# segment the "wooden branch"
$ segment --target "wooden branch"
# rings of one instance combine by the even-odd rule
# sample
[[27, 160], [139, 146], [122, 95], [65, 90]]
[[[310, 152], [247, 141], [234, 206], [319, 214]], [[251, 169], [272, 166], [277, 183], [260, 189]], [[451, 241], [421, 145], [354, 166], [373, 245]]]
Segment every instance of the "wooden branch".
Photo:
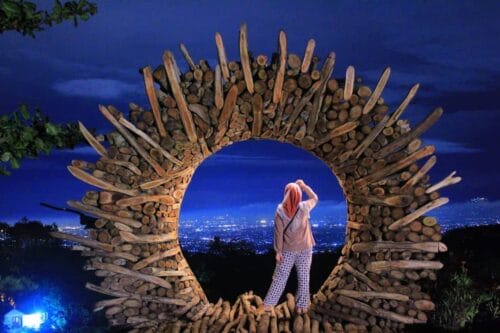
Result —
[[383, 90], [384, 89], [389, 77], [391, 71], [389, 66], [384, 71], [380, 78], [374, 91], [367, 102], [364, 106], [363, 111], [362, 113], [365, 114], [369, 113], [373, 108], [377, 102], [380, 97]]
[[281, 97], [284, 79], [286, 67], [287, 55], [287, 41], [285, 32], [282, 29], [279, 33], [279, 66], [276, 74], [276, 78], [274, 83], [273, 94], [273, 98], [272, 100], [274, 104], [278, 104]]
[[158, 99], [156, 95], [152, 73], [151, 67], [148, 66], [143, 69], [143, 78], [144, 76], [145, 87], [149, 102], [151, 106], [153, 114], [159, 133], [161, 137], [166, 137], [167, 133], [161, 117], [159, 104]]
[[114, 297], [129, 297], [130, 295], [129, 293], [125, 292], [112, 290], [101, 287], [90, 283], [86, 283], [85, 287], [90, 290], [109, 296]]
[[101, 263], [95, 262], [91, 264], [95, 267], [95, 268], [105, 270], [119, 274], [130, 276], [135, 278], [149, 282], [157, 285], [167, 289], [171, 289], [172, 285], [164, 279], [154, 276], [144, 274], [113, 264]]
[[142, 171], [134, 164], [130, 162], [126, 161], [119, 160], [115, 159], [111, 159], [107, 157], [104, 156], [100, 159], [104, 162], [113, 164], [124, 167], [128, 169], [137, 175], [141, 175], [142, 173]]
[[338, 136], [340, 136], [349, 132], [355, 129], [359, 125], [359, 121], [350, 121], [339, 126], [330, 131], [329, 133], [325, 135], [316, 143], [315, 144], [313, 148], [314, 149], [320, 146]]
[[180, 252], [180, 247], [177, 246], [173, 248], [162, 252], [157, 252], [142, 260], [133, 265], [132, 269], [135, 270], [139, 270], [159, 260], [169, 257], [174, 256], [178, 253]]
[[173, 232], [155, 235], [156, 234], [146, 235], [136, 235], [130, 232], [120, 231], [119, 233], [122, 239], [126, 242], [142, 244], [151, 243], [160, 243], [170, 241], [177, 239], [177, 235], [175, 231]]
[[223, 89], [222, 85], [221, 68], [219, 64], [217, 64], [215, 72], [215, 81], [214, 85], [215, 87], [215, 104], [218, 110], [220, 110], [223, 108], [224, 102]]
[[393, 207], [405, 207], [409, 206], [412, 202], [414, 197], [411, 195], [400, 194], [402, 195], [393, 195], [382, 197], [373, 196], [369, 195], [347, 195], [347, 200], [348, 202], [360, 205], [379, 205]]
[[415, 260], [393, 260], [391, 261], [374, 261], [370, 262], [366, 265], [366, 269], [371, 272], [375, 273], [379, 273], [384, 271], [398, 269], [440, 269], [444, 266], [441, 262], [437, 261]]
[[240, 25], [240, 37], [239, 42], [241, 63], [243, 71], [245, 83], [248, 91], [252, 94], [254, 93], [254, 84], [250, 65], [250, 61], [248, 51], [247, 28], [246, 22]]
[[364, 291], [359, 291], [343, 289], [337, 289], [333, 290], [334, 293], [354, 298], [360, 299], [371, 298], [377, 298], [395, 300], [405, 302], [410, 300], [409, 296], [401, 294], [395, 293], [384, 292]]
[[121, 304], [129, 298], [127, 297], [121, 297], [117, 298], [109, 299], [99, 301], [95, 303], [94, 307], [93, 312], [97, 312], [102, 310], [107, 307]]
[[403, 192], [408, 190], [417, 184], [420, 180], [435, 164], [437, 160], [436, 156], [431, 156], [421, 168], [401, 187], [401, 191], [403, 191]]
[[164, 64], [172, 91], [178, 107], [183, 125], [187, 136], [191, 143], [197, 142], [197, 136], [191, 112], [188, 109], [186, 101], [176, 77], [174, 63], [174, 58], [173, 54], [169, 51], [165, 51], [163, 57]]
[[132, 123], [125, 118], [124, 117], [120, 117], [119, 122], [121, 124], [135, 134], [142, 138], [149, 144], [160, 151], [164, 157], [168, 159], [177, 165], [183, 165], [182, 161], [179, 160], [166, 151], [162, 146], [155, 141], [147, 134], [138, 128]]
[[121, 217], [114, 214], [99, 209], [93, 206], [87, 205], [75, 200], [67, 200], [68, 205], [80, 211], [99, 217], [107, 219], [113, 221], [121, 223], [134, 228], [138, 228], [142, 227], [142, 223], [131, 218]]
[[353, 155], [357, 160], [361, 155], [363, 153], [382, 131], [386, 125], [386, 124], [389, 119], [387, 115], [383, 117], [383, 118], [372, 130], [365, 138], [355, 149], [353, 152]]
[[82, 244], [83, 245], [93, 248], [102, 250], [108, 252], [112, 252], [114, 247], [110, 244], [104, 243], [86, 238], [79, 236], [55, 231], [53, 232], [49, 232], [50, 235], [55, 238], [66, 240]]
[[376, 309], [367, 304], [342, 295], [337, 298], [337, 302], [342, 305], [346, 306], [366, 312], [372, 315], [384, 318], [394, 321], [401, 322], [406, 324], [423, 323], [423, 321], [417, 319], [412, 317], [402, 315], [389, 311], [381, 309]]
[[[102, 105], [99, 105], [99, 109], [106, 119], [108, 119], [113, 125], [115, 127], [137, 152], [140, 155], [151, 165], [158, 175], [162, 176], [165, 174], [165, 170], [157, 163], [143, 147], [137, 143], [137, 142], [128, 131], [111, 113], [107, 108]], [[121, 113], [118, 117], [122, 117]]]
[[177, 316], [181, 316], [187, 312], [194, 306], [199, 303], [201, 299], [200, 298], [199, 296], [195, 295], [191, 300], [191, 301], [187, 303], [184, 307], [181, 308], [176, 310], [175, 313]]
[[[365, 326], [369, 326], [369, 322], [357, 316], [347, 314], [339, 311], [335, 311], [330, 309], [326, 309], [319, 306], [313, 303], [310, 308], [316, 312], [321, 313], [333, 318], [337, 318], [351, 322], [355, 324]], [[312, 332], [315, 333], [315, 331], [313, 327]], [[314, 323], [314, 319], [313, 322]], [[314, 328], [314, 324], [313, 325]]]
[[[195, 169], [191, 166], [188, 166], [182, 170], [173, 172], [170, 172], [163, 178], [158, 179], [140, 184], [139, 187], [144, 190], [149, 189], [151, 189], [164, 184], [176, 178], [189, 175], [193, 173]], [[139, 194], [138, 192], [137, 195]]]
[[356, 222], [352, 221], [347, 221], [346, 228], [347, 229], [353, 229], [360, 230], [362, 228], [363, 224], [361, 223]]
[[361, 187], [368, 185], [374, 182], [390, 175], [400, 170], [405, 168], [414, 163], [420, 159], [433, 154], [435, 150], [435, 146], [427, 146], [422, 148], [410, 155], [404, 158], [399, 161], [389, 165], [381, 169], [376, 171], [369, 175], [363, 178], [357, 180], [355, 183], [356, 186]]
[[197, 68], [185, 45], [182, 43], [180, 43], [180, 49], [188, 65], [192, 71], [196, 70]]
[[289, 91], [283, 91], [283, 92], [281, 96], [280, 101], [278, 105], [278, 109], [277, 113], [275, 117], [274, 124], [272, 125], [273, 129], [273, 134], [276, 136], [280, 135], [279, 134], [280, 128], [282, 120], [282, 116], [284, 111], [284, 109], [287, 104], [287, 100], [289, 95]]
[[71, 165], [67, 167], [71, 174], [82, 181], [93, 186], [109, 191], [122, 193], [130, 196], [134, 196], [140, 194], [139, 190], [135, 189], [124, 189], [114, 186], [116, 185], [111, 184], [91, 175], [80, 169]]
[[225, 99], [224, 106], [220, 114], [218, 122], [217, 130], [214, 141], [215, 144], [218, 144], [223, 137], [226, 132], [228, 127], [228, 123], [237, 101], [238, 93], [238, 89], [237, 85], [233, 85], [230, 89]]
[[347, 272], [351, 274], [372, 289], [376, 291], [381, 291], [382, 288], [377, 284], [374, 282], [364, 274], [357, 270], [352, 267], [349, 263], [345, 262], [341, 265]]
[[347, 70], [346, 71], [345, 85], [344, 90], [344, 100], [346, 101], [350, 100], [351, 97], [353, 92], [355, 77], [355, 68], [352, 66], [348, 66]]
[[335, 62], [335, 53], [331, 52], [325, 61], [323, 67], [321, 71], [320, 81], [322, 81], [322, 85], [319, 89], [315, 94], [313, 101], [313, 106], [308, 118], [306, 131], [308, 135], [312, 135], [315, 130], [316, 125], [324, 96], [328, 80], [329, 80], [332, 74]]
[[188, 109], [195, 114], [200, 117], [200, 119], [206, 123], [208, 125], [210, 125], [211, 122], [208, 114], [208, 110], [206, 106], [197, 103], [193, 103], [188, 105]]
[[456, 171], [454, 171], [446, 177], [444, 179], [430, 187], [426, 189], [425, 193], [429, 194], [447, 186], [455, 184], [460, 182], [463, 179], [460, 177], [453, 177], [456, 173]]
[[89, 144], [89, 145], [93, 147], [99, 155], [103, 156], [107, 156], [107, 151], [105, 147], [91, 134], [83, 124], [82, 122], [78, 121], [78, 123], [80, 131], [86, 140]]
[[408, 225], [416, 219], [428, 212], [449, 202], [449, 198], [442, 197], [428, 203], [402, 218], [395, 221], [389, 225], [388, 230], [397, 230], [402, 227]]
[[391, 116], [386, 126], [389, 127], [393, 125], [400, 117], [407, 107], [418, 91], [419, 85], [418, 83], [412, 87], [407, 95], [401, 104]]
[[444, 243], [440, 242], [404, 242], [382, 241], [375, 241], [373, 242], [367, 242], [357, 243], [353, 244], [351, 248], [353, 252], [376, 252], [388, 250], [392, 252], [400, 252], [404, 251], [417, 252], [427, 252], [434, 253], [445, 252], [447, 251], [447, 247]]
[[310, 38], [307, 44], [304, 56], [301, 67], [301, 73], [305, 73], [309, 71], [309, 70], [315, 47], [315, 40]]
[[143, 204], [147, 202], [156, 202], [161, 203], [166, 205], [170, 205], [174, 204], [176, 200], [170, 195], [164, 194], [155, 194], [157, 195], [149, 194], [141, 195], [127, 198], [119, 199], [115, 204], [123, 208], [131, 206]]
[[410, 142], [414, 139], [418, 137], [433, 125], [441, 116], [443, 112], [443, 108], [436, 108], [433, 112], [428, 115], [420, 124], [411, 131], [403, 135], [397, 139], [387, 145], [377, 152], [373, 154], [373, 157], [377, 159], [383, 158], [391, 153], [399, 150], [403, 148]]
[[280, 138], [284, 138], [288, 133], [297, 118], [300, 114], [302, 110], [307, 104], [314, 95], [322, 86], [322, 81], [316, 81], [309, 89], [302, 98], [297, 104], [291, 114], [288, 118], [282, 134]]
[[254, 94], [252, 97], [252, 109], [253, 113], [252, 132], [252, 136], [260, 136], [262, 127], [262, 120], [263, 104], [263, 100], [261, 95], [259, 94]]
[[199, 142], [200, 148], [201, 146], [202, 153], [204, 157], [205, 158], [209, 157], [212, 153], [210, 149], [209, 149], [206, 141], [204, 137], [202, 136], [200, 136], [198, 140]]
[[215, 35], [216, 47], [217, 47], [219, 62], [222, 73], [222, 77], [227, 81], [229, 80], [229, 72], [225, 50], [222, 38], [222, 36], [217, 32]]
[[187, 276], [188, 274], [189, 273], [184, 270], [166, 270], [161, 268], [153, 267], [147, 267], [145, 272], [143, 273], [147, 273], [151, 275], [163, 277], [170, 276], [168, 277], [179, 276]]
[[140, 258], [128, 252], [109, 252], [95, 251], [99, 254], [97, 255], [101, 255], [114, 258], [120, 258], [125, 259], [131, 262], [137, 262], [139, 259]]

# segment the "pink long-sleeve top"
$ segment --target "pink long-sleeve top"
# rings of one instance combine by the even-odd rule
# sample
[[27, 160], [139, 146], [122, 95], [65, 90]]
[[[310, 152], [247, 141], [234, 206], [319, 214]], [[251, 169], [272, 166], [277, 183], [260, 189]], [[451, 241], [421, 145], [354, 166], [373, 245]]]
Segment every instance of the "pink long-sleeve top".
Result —
[[310, 216], [310, 211], [314, 208], [318, 201], [317, 197], [300, 202], [298, 210], [294, 220], [283, 236], [283, 231], [290, 221], [292, 217], [288, 217], [284, 211], [281, 203], [277, 206], [274, 224], [274, 249], [277, 253], [281, 253], [284, 251], [299, 251], [307, 249], [314, 246], [316, 243], [312, 233], [311, 227], [309, 222]]

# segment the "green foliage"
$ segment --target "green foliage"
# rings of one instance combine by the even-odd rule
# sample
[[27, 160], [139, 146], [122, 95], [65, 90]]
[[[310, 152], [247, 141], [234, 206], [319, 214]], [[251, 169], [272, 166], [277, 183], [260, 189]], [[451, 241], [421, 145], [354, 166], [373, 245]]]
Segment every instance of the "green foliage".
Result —
[[42, 114], [38, 108], [35, 108], [34, 115], [29, 111], [26, 104], [21, 104], [16, 111], [11, 114], [5, 114], [0, 117], [0, 175], [9, 175], [8, 164], [13, 169], [19, 168], [21, 159], [26, 157], [31, 158], [35, 158], [42, 152], [46, 154], [50, 153], [52, 148], [62, 149], [65, 148], [73, 148], [84, 139], [79, 130], [77, 124], [69, 124], [61, 125], [50, 122], [48, 117]]
[[440, 327], [452, 330], [458, 330], [473, 322], [480, 309], [480, 305], [492, 300], [492, 294], [480, 292], [473, 287], [472, 279], [469, 276], [466, 268], [463, 265], [460, 270], [456, 272], [452, 275], [448, 286], [438, 297], [438, 303], [434, 317], [435, 321]]
[[97, 13], [97, 5], [86, 0], [69, 1], [62, 4], [60, 0], [55, 0], [52, 12], [37, 9], [37, 5], [34, 2], [22, 0], [2, 0], [0, 3], [0, 32], [15, 30], [23, 35], [28, 35], [34, 38], [34, 31], [43, 31], [46, 26], [51, 26], [55, 23], [58, 24], [66, 20], [73, 20], [75, 28], [78, 25], [78, 18], [86, 22], [92, 15]]
[[34, 290], [38, 288], [38, 285], [28, 277], [22, 276], [6, 275], [8, 276], [0, 276], [0, 291], [7, 291], [11, 294], [21, 292]]

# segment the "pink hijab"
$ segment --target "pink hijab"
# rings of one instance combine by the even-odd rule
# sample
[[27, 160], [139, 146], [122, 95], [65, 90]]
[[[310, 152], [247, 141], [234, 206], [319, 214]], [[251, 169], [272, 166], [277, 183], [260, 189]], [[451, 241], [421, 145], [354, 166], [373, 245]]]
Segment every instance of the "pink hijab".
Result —
[[284, 198], [282, 202], [282, 207], [286, 214], [289, 218], [293, 217], [299, 207], [298, 206], [301, 200], [302, 196], [302, 191], [299, 185], [294, 182], [287, 184], [284, 191]]

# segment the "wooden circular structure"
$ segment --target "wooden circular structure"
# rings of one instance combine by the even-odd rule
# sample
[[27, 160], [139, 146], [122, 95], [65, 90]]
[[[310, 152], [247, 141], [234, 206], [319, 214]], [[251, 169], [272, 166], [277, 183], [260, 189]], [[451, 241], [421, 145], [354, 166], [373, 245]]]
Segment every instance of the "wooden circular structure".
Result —
[[[97, 302], [95, 310], [103, 310], [111, 325], [126, 326], [132, 331], [165, 332], [389, 332], [401, 330], [405, 324], [424, 323], [434, 304], [419, 283], [424, 279], [434, 280], [442, 264], [436, 260], [436, 253], [447, 250], [441, 241], [441, 229], [435, 218], [427, 215], [433, 209], [447, 203], [437, 190], [461, 180], [452, 174], [434, 185], [430, 185], [428, 172], [436, 162], [434, 146], [423, 146], [419, 137], [441, 117], [443, 110], [438, 107], [413, 128], [401, 116], [418, 90], [418, 84], [412, 87], [400, 105], [390, 112], [381, 95], [390, 75], [390, 68], [385, 69], [373, 90], [356, 77], [351, 65], [342, 79], [332, 77], [335, 61], [333, 52], [321, 63], [314, 54], [315, 42], [309, 39], [303, 57], [288, 53], [285, 31], [279, 31], [278, 50], [270, 59], [264, 55], [253, 56], [248, 50], [247, 29], [243, 23], [239, 36], [240, 61], [227, 61], [221, 34], [215, 35], [219, 63], [212, 69], [204, 59], [196, 63], [182, 43], [180, 48], [190, 70], [180, 73], [173, 54], [167, 50], [163, 55], [163, 63], [153, 70], [149, 65], [141, 70], [151, 108], [145, 109], [131, 102], [128, 118], [112, 106], [99, 106], [100, 113], [117, 129], [106, 135], [107, 147], [80, 123], [81, 132], [100, 156], [96, 162], [74, 160], [68, 170], [77, 178], [100, 189], [87, 191], [81, 201], [68, 201], [69, 206], [98, 218], [87, 239], [57, 232], [53, 236], [81, 243], [77, 248], [89, 259], [86, 268], [102, 278], [100, 285], [87, 284], [87, 288], [109, 296], [107, 300]], [[309, 314], [296, 315], [293, 295], [287, 293], [286, 301], [278, 305], [271, 314], [259, 311], [263, 298], [250, 291], [239, 296], [234, 303], [220, 298], [215, 304], [209, 301], [184, 256], [178, 240], [178, 219], [183, 196], [197, 167], [209, 156], [227, 145], [248, 139], [266, 139], [286, 142], [311, 152], [329, 166], [344, 191], [348, 207], [345, 242], [340, 258], [323, 284], [312, 296]]]

